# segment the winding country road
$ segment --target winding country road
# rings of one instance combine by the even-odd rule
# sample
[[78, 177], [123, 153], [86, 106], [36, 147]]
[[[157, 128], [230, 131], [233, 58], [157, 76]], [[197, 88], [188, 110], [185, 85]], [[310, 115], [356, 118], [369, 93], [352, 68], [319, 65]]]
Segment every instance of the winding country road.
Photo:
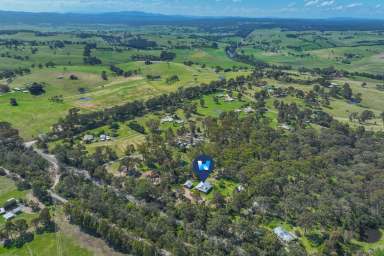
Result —
[[[60, 171], [60, 167], [59, 162], [55, 156], [50, 154], [45, 153], [41, 150], [32, 146], [38, 141], [31, 141], [24, 144], [26, 147], [31, 148], [38, 154], [43, 158], [48, 161], [51, 165], [49, 170], [53, 177], [54, 182], [50, 190], [47, 190], [52, 198], [57, 201], [64, 204], [68, 202], [68, 200], [54, 192], [54, 189], [59, 182], [61, 176]], [[137, 199], [137, 198], [130, 194], [120, 191], [116, 188], [110, 185], [104, 184], [97, 180], [91, 177], [87, 171], [78, 169], [73, 167], [65, 166], [65, 168], [71, 171], [75, 174], [79, 175], [90, 181], [95, 185], [99, 187], [106, 186], [112, 190], [116, 195], [123, 197], [127, 200], [137, 205], [144, 206], [142, 205], [148, 204], [142, 200]], [[159, 209], [161, 216], [168, 216], [165, 212]], [[175, 220], [178, 225], [182, 224], [182, 220]]]
[[60, 172], [60, 167], [58, 161], [54, 155], [47, 154], [33, 146], [37, 141], [29, 141], [31, 142], [27, 142], [23, 145], [28, 148], [32, 148], [35, 152], [43, 158], [50, 163], [49, 172], [52, 174], [53, 178], [53, 184], [49, 190], [47, 191], [54, 200], [64, 204], [68, 202], [68, 200], [55, 193], [54, 190], [58, 183], [59, 183], [61, 175]]
[[[49, 192], [52, 197], [56, 200], [62, 203], [66, 203], [68, 201], [53, 191], [59, 182], [61, 176], [60, 171], [60, 167], [59, 162], [55, 156], [50, 154], [45, 153], [41, 150], [32, 146], [38, 142], [36, 141], [31, 141], [24, 144], [27, 148], [31, 148], [38, 154], [43, 158], [50, 163], [50, 173], [52, 174], [54, 183], [48, 192]], [[86, 170], [82, 170], [72, 167], [66, 166], [67, 169], [74, 172], [74, 173], [82, 176], [88, 180], [92, 181], [96, 186], [104, 186], [97, 180], [92, 178]], [[113, 187], [114, 186], [106, 185], [111, 189], [118, 195], [124, 197], [129, 201], [136, 204], [141, 204], [142, 202], [130, 194], [126, 194]]]

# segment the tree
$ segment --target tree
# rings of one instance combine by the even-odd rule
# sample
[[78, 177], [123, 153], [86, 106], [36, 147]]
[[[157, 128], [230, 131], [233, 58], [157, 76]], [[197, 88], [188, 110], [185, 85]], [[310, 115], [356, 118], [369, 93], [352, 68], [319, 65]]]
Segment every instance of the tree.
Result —
[[384, 113], [383, 111], [380, 115], [381, 118], [383, 122], [383, 126], [384, 124]]
[[53, 232], [55, 228], [55, 223], [53, 222], [48, 208], [43, 208], [45, 209], [42, 209], [39, 215], [39, 221], [44, 228], [45, 230]]
[[10, 89], [8, 85], [0, 85], [0, 93], [6, 93], [10, 91]]
[[331, 97], [337, 98], [339, 93], [339, 87], [335, 86], [331, 87], [331, 88], [329, 93]]
[[31, 94], [36, 96], [45, 93], [45, 91], [43, 85], [39, 83], [34, 82], [33, 84], [32, 82], [32, 85], [28, 87], [28, 89]]
[[10, 105], [13, 106], [18, 106], [17, 100], [14, 98], [10, 98]]
[[70, 76], [70, 80], [78, 80], [79, 79], [76, 75], [72, 74]]
[[219, 46], [217, 42], [213, 42], [211, 45], [212, 48], [214, 49], [218, 49]]
[[42, 184], [39, 183], [41, 182], [37, 182], [33, 184], [32, 185], [32, 189], [34, 196], [35, 196], [41, 201], [45, 204], [49, 205], [52, 204], [52, 199], [47, 190], [43, 188]]
[[354, 120], [358, 120], [359, 118], [359, 113], [357, 112], [353, 112], [349, 114], [349, 119], [352, 123]]
[[3, 230], [4, 234], [3, 235], [8, 239], [13, 239], [13, 233], [15, 229], [15, 226], [13, 222], [11, 221], [7, 221], [4, 226]]
[[343, 86], [342, 92], [342, 96], [346, 99], [349, 99], [349, 101], [352, 97], [352, 90], [349, 84], [347, 83], [346, 82]]
[[363, 102], [362, 101], [362, 94], [361, 93], [357, 93], [355, 96], [355, 99], [357, 103]]
[[163, 61], [169, 61], [173, 60], [176, 56], [176, 54], [172, 52], [162, 51], [160, 55], [160, 60]]
[[213, 95], [213, 99], [215, 103], [215, 104], [219, 104], [219, 97], [215, 95], [214, 97]]
[[142, 133], [140, 134], [145, 134], [145, 128], [136, 121], [131, 121], [133, 122], [128, 123], [128, 127], [137, 132]]
[[167, 84], [172, 84], [181, 80], [179, 78], [177, 75], [173, 75], [173, 76], [167, 78], [166, 81]]
[[375, 114], [372, 111], [368, 110], [364, 110], [360, 115], [360, 121], [364, 123], [365, 122], [374, 118], [375, 118]]
[[237, 99], [238, 101], [242, 101], [243, 94], [240, 92], [237, 94]]
[[28, 225], [25, 219], [18, 219], [14, 221], [14, 227], [17, 232], [18, 232], [19, 236], [23, 236], [28, 229]]
[[146, 122], [146, 125], [149, 129], [151, 133], [158, 133], [160, 129], [160, 124], [159, 120], [155, 119], [151, 119]]
[[200, 98], [200, 105], [201, 107], [205, 107], [205, 102], [204, 98]]
[[213, 195], [213, 201], [216, 206], [216, 207], [220, 208], [224, 206], [225, 204], [225, 198], [220, 193], [215, 191]]
[[106, 81], [107, 79], [108, 81], [108, 77], [106, 71], [102, 71], [101, 76], [102, 79]]

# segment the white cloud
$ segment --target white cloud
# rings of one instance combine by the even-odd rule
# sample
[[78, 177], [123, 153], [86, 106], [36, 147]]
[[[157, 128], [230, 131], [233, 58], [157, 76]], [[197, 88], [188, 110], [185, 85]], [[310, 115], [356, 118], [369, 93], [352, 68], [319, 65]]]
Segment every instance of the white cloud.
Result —
[[363, 5], [362, 3], [352, 3], [348, 5], [346, 5], [346, 8], [352, 8], [359, 7]]
[[344, 6], [340, 5], [338, 6], [336, 6], [332, 9], [338, 11], [345, 9], [344, 8]]
[[317, 4], [321, 1], [319, 0], [308, 0], [310, 1], [306, 0], [305, 6], [312, 6]]
[[334, 0], [329, 0], [331, 1], [325, 1], [320, 4], [321, 7], [324, 7], [333, 5], [335, 2]]
[[334, 5], [337, 2], [334, 0], [304, 0], [305, 4], [304, 3], [305, 7], [317, 7], [321, 8], [322, 7], [326, 7]]

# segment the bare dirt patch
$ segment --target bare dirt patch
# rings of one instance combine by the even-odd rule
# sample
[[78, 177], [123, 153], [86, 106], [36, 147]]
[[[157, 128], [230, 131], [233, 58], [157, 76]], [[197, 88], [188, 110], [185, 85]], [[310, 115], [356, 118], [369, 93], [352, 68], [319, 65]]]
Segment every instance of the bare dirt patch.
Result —
[[128, 82], [133, 81], [141, 80], [144, 78], [141, 76], [131, 76], [133, 77], [122, 78], [118, 78], [115, 80], [111, 82], [101, 86], [99, 86], [103, 88], [112, 86]]
[[96, 109], [98, 106], [96, 104], [90, 103], [78, 103], [77, 106], [81, 108], [90, 109]]

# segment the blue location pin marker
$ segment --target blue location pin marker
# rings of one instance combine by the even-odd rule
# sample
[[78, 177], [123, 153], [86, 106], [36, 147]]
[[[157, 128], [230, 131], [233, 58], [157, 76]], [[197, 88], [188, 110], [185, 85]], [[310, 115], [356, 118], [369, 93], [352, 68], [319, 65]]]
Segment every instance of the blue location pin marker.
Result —
[[200, 155], [193, 160], [193, 170], [195, 174], [200, 180], [204, 182], [209, 176], [212, 171], [213, 171], [214, 167], [214, 163], [213, 159], [209, 156], [205, 155]]

